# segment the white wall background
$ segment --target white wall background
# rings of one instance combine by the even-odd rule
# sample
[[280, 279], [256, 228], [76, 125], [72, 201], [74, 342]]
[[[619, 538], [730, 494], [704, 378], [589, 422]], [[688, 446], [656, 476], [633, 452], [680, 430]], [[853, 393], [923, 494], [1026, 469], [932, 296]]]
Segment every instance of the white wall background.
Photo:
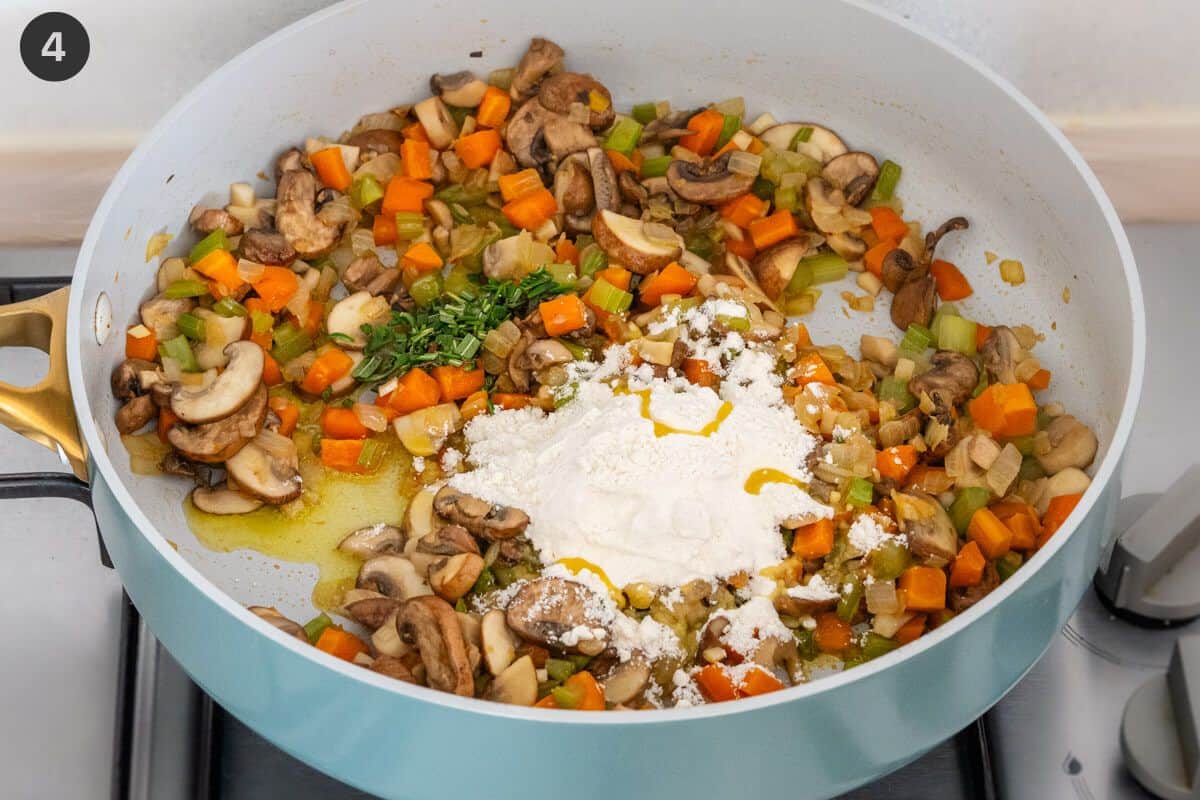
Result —
[[[1200, 69], [1196, 61], [1200, 47], [1200, 2], [1193, 0], [917, 0], [878, 0], [878, 4], [946, 37], [1009, 78], [1045, 110], [1062, 119], [1079, 115], [1200, 116]], [[45, 0], [6, 0], [0, 4], [0, 27], [8, 44], [0, 50], [0, 93], [5, 111], [0, 117], [0, 144], [42, 144], [85, 133], [123, 143], [149, 127], [182, 94], [228, 58], [273, 31], [327, 4], [326, 0], [204, 0], [60, 0], [49, 5], [77, 16], [89, 31], [92, 44], [90, 61], [82, 73], [64, 84], [47, 84], [31, 76], [21, 64], [15, 40], [28, 21], [49, 7]]]

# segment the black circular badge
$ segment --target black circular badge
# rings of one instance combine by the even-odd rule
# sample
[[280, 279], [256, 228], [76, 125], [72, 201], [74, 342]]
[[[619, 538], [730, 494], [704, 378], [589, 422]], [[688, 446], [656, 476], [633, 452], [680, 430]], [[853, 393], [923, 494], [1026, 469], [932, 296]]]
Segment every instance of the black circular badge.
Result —
[[87, 62], [90, 50], [90, 39], [84, 27], [74, 16], [61, 12], [48, 12], [35, 17], [25, 28], [20, 39], [20, 49], [22, 60], [31, 73], [42, 80], [56, 82], [67, 80], [79, 73]]

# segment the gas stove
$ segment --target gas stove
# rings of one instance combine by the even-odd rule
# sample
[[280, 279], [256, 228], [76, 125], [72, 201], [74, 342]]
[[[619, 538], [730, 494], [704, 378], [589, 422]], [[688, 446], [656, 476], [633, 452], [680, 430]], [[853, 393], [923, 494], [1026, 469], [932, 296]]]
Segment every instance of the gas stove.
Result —
[[[37, 472], [24, 481], [0, 483], [0, 528], [15, 551], [0, 563], [0, 579], [11, 623], [18, 626], [16, 657], [0, 660], [0, 740], [7, 742], [0, 759], [7, 775], [18, 775], [14, 796], [174, 800], [253, 798], [368, 798], [286, 755], [248, 729], [197, 688], [150, 633], [120, 589], [88, 511], [76, 502], [88, 496], [47, 451], [0, 429], [5, 472]], [[1123, 766], [1119, 733], [1124, 705], [1139, 686], [1166, 672], [1175, 644], [1188, 628], [1144, 628], [1115, 617], [1091, 591], [1041, 661], [996, 707], [957, 735], [897, 772], [843, 796], [848, 799], [1027, 800], [1132, 800], [1151, 797]], [[1115, 527], [1123, 531], [1187, 466], [1200, 434], [1169, 425], [1170, 398], [1196, 396], [1200, 377], [1168, 365], [1189, 363], [1188, 344], [1171, 328], [1171, 298], [1200, 296], [1200, 276], [1173, 266], [1200, 244], [1200, 228], [1131, 230], [1146, 282], [1147, 306], [1169, 309], [1150, 318], [1151, 364], [1143, 403], [1127, 461], [1124, 499]], [[0, 303], [23, 299], [60, 286], [72, 260], [69, 250], [0, 252]], [[0, 379], [19, 384], [35, 379], [45, 361], [28, 352], [6, 353], [0, 364]], [[22, 270], [38, 279], [13, 280]]]

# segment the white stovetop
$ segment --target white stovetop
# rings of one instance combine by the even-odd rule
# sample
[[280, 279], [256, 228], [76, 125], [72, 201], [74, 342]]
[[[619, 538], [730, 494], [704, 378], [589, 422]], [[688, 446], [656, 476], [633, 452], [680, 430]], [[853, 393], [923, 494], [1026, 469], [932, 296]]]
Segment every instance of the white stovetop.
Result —
[[[115, 574], [100, 565], [91, 517], [84, 507], [67, 500], [0, 501], [0, 539], [7, 549], [0, 563], [0, 602], [7, 628], [0, 654], [0, 773], [6, 776], [4, 796], [14, 798], [107, 798], [113, 739], [120, 585]], [[1146, 384], [1124, 472], [1124, 495], [1162, 491], [1191, 463], [1200, 447], [1200, 429], [1189, 421], [1200, 390], [1200, 376], [1195, 369], [1195, 302], [1200, 296], [1200, 226], [1132, 226], [1129, 232], [1140, 267], [1149, 315], [1149, 349]], [[0, 276], [68, 274], [73, 264], [75, 252], [64, 249], [0, 249]], [[1, 471], [62, 470], [54, 454], [0, 428]], [[0, 380], [18, 384], [34, 382], [45, 367], [44, 355], [17, 349], [0, 357]], [[1092, 785], [1098, 797], [1118, 797]]]

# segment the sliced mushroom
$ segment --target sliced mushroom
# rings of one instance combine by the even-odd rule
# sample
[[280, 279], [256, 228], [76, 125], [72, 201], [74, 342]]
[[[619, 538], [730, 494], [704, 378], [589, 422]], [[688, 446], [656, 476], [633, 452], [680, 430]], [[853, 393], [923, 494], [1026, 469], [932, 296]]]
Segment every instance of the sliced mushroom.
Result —
[[682, 109], [666, 113], [645, 125], [640, 140], [641, 144], [666, 143], [693, 133], [686, 125], [690, 118], [704, 109]]
[[896, 293], [906, 284], [913, 280], [924, 277], [927, 273], [927, 267], [923, 264], [918, 262], [905, 250], [901, 248], [895, 248], [885, 255], [881, 268], [881, 281], [889, 291]]
[[397, 626], [404, 641], [417, 648], [425, 669], [427, 682], [433, 688], [463, 696], [474, 696], [474, 682], [466, 645], [460, 625], [454, 610], [447, 602], [435, 596], [423, 596], [410, 599], [403, 604], [397, 617]]
[[277, 181], [284, 174], [289, 171], [298, 170], [304, 170], [308, 168], [304, 154], [298, 148], [291, 148], [279, 156], [276, 162], [276, 168], [275, 173]]
[[429, 583], [435, 594], [449, 601], [454, 602], [471, 590], [485, 566], [482, 557], [476, 553], [465, 552], [435, 560], [429, 569]]
[[823, 241], [818, 234], [803, 233], [799, 236], [779, 243], [767, 248], [756, 255], [750, 265], [758, 284], [766, 295], [774, 301], [781, 296], [794, 275], [801, 259], [814, 253]]
[[[369, 291], [368, 287], [385, 269], [378, 256], [374, 251], [370, 251], [362, 256], [356, 257], [346, 268], [342, 275], [342, 282], [350, 293]], [[371, 294], [381, 294], [381, 292], [371, 292]]]
[[525, 352], [525, 358], [530, 367], [535, 371], [548, 367], [567, 363], [573, 360], [571, 352], [560, 342], [555, 339], [540, 339], [529, 345]]
[[275, 608], [258, 606], [248, 606], [247, 610], [287, 634], [308, 643], [308, 638], [302, 626], [284, 616]]
[[1015, 334], [1010, 327], [1002, 325], [992, 327], [992, 333], [980, 348], [983, 364], [996, 381], [1006, 384], [1012, 384], [1017, 382], [1015, 371], [1016, 365], [1025, 358], [1026, 354]]
[[369, 559], [383, 555], [400, 553], [404, 546], [404, 538], [400, 528], [384, 523], [377, 524], [353, 531], [340, 541], [337, 548], [343, 552], [364, 559]]
[[860, 260], [865, 255], [867, 248], [865, 241], [853, 233], [845, 232], [832, 234], [827, 238], [826, 242], [831, 249], [847, 261], [851, 262]]
[[263, 349], [256, 344], [248, 341], [240, 341], [229, 344], [223, 351], [228, 358], [226, 369], [209, 385], [199, 389], [192, 389], [181, 385], [172, 392], [171, 409], [182, 421], [193, 424], [207, 423], [229, 416], [246, 403], [260, 385], [264, 360]]
[[510, 86], [510, 93], [515, 100], [522, 101], [534, 94], [543, 77], [562, 64], [565, 54], [561, 47], [546, 38], [534, 37], [517, 65]]
[[881, 448], [888, 448], [898, 446], [907, 442], [921, 432], [921, 421], [918, 410], [914, 410], [902, 416], [880, 424], [877, 435]]
[[[583, 153], [575, 153], [562, 160], [556, 171], [554, 179], [554, 193], [558, 207], [569, 217], [585, 217], [595, 208], [595, 196], [587, 156]], [[591, 217], [586, 217], [589, 224]]]
[[118, 430], [122, 435], [135, 433], [146, 425], [157, 416], [158, 410], [152, 399], [149, 395], [140, 395], [132, 398], [123, 404], [116, 414], [115, 423]]
[[602, 130], [611, 125], [615, 117], [610, 91], [590, 75], [570, 72], [562, 72], [546, 79], [542, 82], [538, 95], [539, 102], [547, 109], [558, 114], [568, 115], [573, 104], [581, 104], [589, 110], [588, 125], [594, 130]]
[[433, 532], [429, 533], [417, 540], [417, 550], [423, 553], [441, 556], [450, 556], [466, 553], [478, 555], [480, 551], [477, 542], [467, 529], [459, 525], [444, 525]]
[[434, 74], [430, 80], [431, 91], [441, 97], [442, 101], [449, 105], [462, 108], [475, 108], [480, 104], [488, 87], [486, 82], [478, 78], [470, 71], [462, 71], [450, 74]]
[[167, 474], [190, 479], [200, 488], [209, 489], [214, 485], [214, 469], [206, 464], [190, 461], [175, 449], [170, 449], [162, 458], [158, 465], [160, 471]]
[[[762, 133], [759, 138], [768, 146], [781, 150], [794, 150], [815, 159], [822, 164], [826, 164], [834, 158], [847, 153], [847, 147], [838, 135], [828, 128], [809, 122], [798, 122], [775, 125]], [[810, 128], [811, 132], [806, 141], [797, 141], [796, 137], [803, 128]]]
[[399, 658], [409, 655], [412, 651], [412, 647], [402, 640], [397, 624], [399, 608], [371, 634], [371, 646], [378, 655], [386, 655]]
[[359, 594], [352, 598], [348, 596], [344, 603], [344, 607], [347, 614], [356, 621], [373, 631], [379, 629], [398, 611], [401, 603], [398, 599], [368, 590], [357, 589], [352, 591]]
[[391, 655], [383, 654], [376, 657], [369, 666], [370, 670], [382, 675], [409, 683], [416, 683], [415, 677], [402, 659]]
[[[291, 456], [282, 456], [250, 441], [232, 457], [226, 460], [226, 468], [231, 479], [235, 481], [239, 489], [258, 498], [271, 505], [281, 505], [299, 497], [304, 486], [298, 468], [298, 462], [293, 443]], [[290, 442], [291, 440], [276, 434], [271, 434], [275, 439]], [[260, 432], [259, 437], [266, 436], [268, 432]]]
[[651, 675], [650, 666], [642, 656], [636, 655], [629, 660], [618, 665], [603, 678], [602, 685], [606, 702], [617, 705], [629, 703], [642, 695], [649, 683]]
[[690, 202], [702, 204], [718, 204], [732, 199], [747, 192], [756, 180], [756, 175], [730, 172], [729, 164], [732, 153], [727, 153], [715, 159], [697, 163], [677, 159], [672, 161], [667, 169], [666, 176], [670, 188], [680, 197]]
[[440, 150], [444, 149], [450, 146], [458, 136], [459, 132], [458, 124], [451, 115], [445, 103], [438, 97], [430, 97], [418, 103], [413, 107], [413, 111], [424, 129], [430, 145]]
[[536, 704], [538, 691], [537, 673], [531, 656], [525, 655], [510, 664], [503, 672], [496, 676], [488, 692], [488, 698], [494, 701], [513, 705], [530, 706]]
[[495, 541], [514, 538], [522, 533], [529, 524], [529, 517], [522, 511], [513, 507], [490, 503], [484, 500], [461, 492], [447, 485], [442, 487], [436, 494], [433, 504], [435, 512], [448, 520], [462, 526], [475, 535], [490, 541]]
[[522, 262], [522, 256], [523, 242], [527, 241], [520, 234], [500, 239], [487, 246], [483, 254], [483, 269], [486, 277], [496, 280], [507, 280], [513, 278]]
[[879, 173], [879, 167], [874, 157], [867, 153], [856, 151], [851, 151], [835, 157], [827, 162], [821, 172], [821, 177], [826, 181], [844, 193], [847, 205], [857, 206], [865, 199], [874, 187]]
[[620, 192], [615, 171], [609, 158], [602, 148], [593, 147], [587, 149], [586, 153], [593, 187], [594, 207], [598, 210], [616, 210], [620, 203]]
[[752, 271], [749, 263], [743, 258], [735, 253], [726, 251], [724, 266], [726, 272], [740, 280], [745, 287], [742, 291], [744, 299], [755, 304], [764, 306], [778, 313], [782, 313], [782, 309], [772, 300], [767, 296], [759, 285]]
[[953, 409], [969, 397], [979, 381], [978, 369], [971, 358], [959, 352], [947, 350], [937, 350], [930, 359], [931, 369], [909, 380], [908, 391], [918, 398], [923, 393], [927, 394], [937, 407], [946, 410]]
[[491, 609], [482, 617], [480, 630], [482, 655], [488, 671], [494, 676], [498, 676], [512, 663], [516, 656], [516, 643], [512, 633], [508, 627], [503, 609]]
[[410, 501], [405, 511], [403, 522], [403, 528], [408, 538], [419, 540], [432, 532], [437, 524], [433, 507], [434, 493], [426, 488], [417, 492]]
[[249, 316], [242, 317], [236, 316], [223, 317], [208, 309], [198, 307], [193, 313], [203, 325], [205, 332], [204, 340], [195, 344], [193, 348], [197, 362], [202, 370], [227, 367], [229, 359], [226, 349], [229, 344], [241, 341], [251, 323]]
[[301, 258], [314, 259], [326, 255], [334, 249], [341, 238], [342, 226], [328, 224], [317, 216], [316, 205], [318, 185], [313, 174], [305, 170], [291, 170], [283, 174], [279, 179], [277, 195], [276, 224], [278, 230]]
[[823, 178], [813, 178], [804, 183], [804, 199], [805, 207], [816, 228], [826, 234], [839, 234], [853, 232], [870, 223], [871, 218], [868, 213], [847, 204], [846, 199], [841, 190], [830, 186]]
[[243, 224], [226, 210], [218, 208], [207, 208], [201, 205], [196, 205], [188, 216], [188, 221], [192, 228], [202, 235], [207, 235], [221, 228], [227, 236], [240, 235], [243, 231]]
[[943, 507], [936, 499], [916, 490], [904, 492], [893, 492], [892, 497], [902, 532], [907, 535], [909, 550], [927, 565], [940, 567], [952, 561], [958, 553], [958, 537], [953, 523]]
[[385, 596], [401, 601], [432, 594], [432, 590], [424, 578], [408, 558], [398, 555], [382, 555], [371, 559], [363, 563], [356, 580], [356, 587], [373, 590]]
[[1052, 499], [1059, 496], [1071, 494], [1081, 494], [1086, 492], [1091, 482], [1090, 477], [1080, 469], [1075, 467], [1067, 467], [1045, 479], [1044, 487], [1037, 504], [1038, 515], [1044, 515]]
[[952, 218], [940, 226], [934, 231], [926, 235], [925, 242], [925, 250], [922, 261], [926, 264], [932, 263], [935, 250], [941, 239], [949, 232], [968, 229], [970, 224], [963, 216]]
[[221, 463], [231, 458], [259, 433], [263, 426], [268, 408], [268, 393], [265, 385], [260, 384], [249, 400], [233, 414], [215, 422], [198, 425], [175, 424], [167, 433], [167, 441], [189, 460], [204, 463]]
[[517, 110], [509, 122], [505, 132], [505, 139], [513, 155], [521, 165], [538, 169], [545, 182], [551, 180], [558, 163], [565, 156], [597, 146], [597, 140], [588, 127], [547, 110], [535, 98], [528, 101]]
[[377, 297], [364, 290], [350, 295], [337, 302], [330, 310], [327, 319], [326, 326], [329, 334], [339, 334], [333, 338], [340, 347], [359, 350], [366, 346], [367, 339], [361, 327], [379, 325], [390, 316], [391, 307], [383, 297]]
[[[591, 589], [578, 582], [555, 577], [543, 577], [529, 582], [520, 588], [510, 602], [506, 612], [506, 620], [510, 629], [525, 640], [541, 645], [561, 649], [577, 650], [592, 656], [603, 650], [609, 634], [588, 610], [600, 606]], [[593, 632], [591, 638], [579, 638], [573, 645], [567, 645], [563, 639], [569, 634], [577, 635], [580, 628]]]
[[369, 151], [377, 154], [388, 153], [400, 153], [404, 138], [399, 131], [383, 128], [363, 130], [349, 137], [346, 143], [350, 146], [358, 147], [363, 151]]
[[1055, 418], [1045, 429], [1051, 448], [1048, 452], [1036, 456], [1038, 461], [1048, 474], [1052, 476], [1068, 468], [1084, 469], [1092, 463], [1098, 448], [1098, 440], [1094, 432], [1071, 415], [1062, 415]]
[[238, 248], [243, 258], [253, 262], [269, 265], [282, 266], [290, 265], [296, 258], [297, 253], [284, 235], [277, 230], [261, 228], [247, 231], [240, 240]]
[[263, 505], [262, 501], [231, 489], [224, 485], [213, 487], [196, 487], [191, 494], [192, 504], [198, 509], [206, 513], [217, 515], [236, 515], [249, 513], [258, 509]]
[[[592, 232], [598, 245], [614, 261], [639, 274], [647, 274], [664, 267], [681, 256], [683, 248], [683, 238], [664, 225], [658, 224], [648, 232], [642, 220], [624, 216], [608, 210], [602, 210], [595, 215], [592, 226]], [[648, 233], [655, 234], [652, 239]]]
[[158, 341], [163, 342], [174, 338], [179, 335], [177, 324], [179, 316], [192, 310], [195, 306], [195, 301], [190, 298], [173, 299], [161, 294], [141, 304], [139, 308], [139, 313], [142, 324], [153, 331]]
[[931, 321], [937, 304], [936, 286], [932, 276], [926, 275], [903, 285], [892, 299], [890, 314], [893, 323], [901, 330], [906, 330], [913, 323], [928, 327]]

